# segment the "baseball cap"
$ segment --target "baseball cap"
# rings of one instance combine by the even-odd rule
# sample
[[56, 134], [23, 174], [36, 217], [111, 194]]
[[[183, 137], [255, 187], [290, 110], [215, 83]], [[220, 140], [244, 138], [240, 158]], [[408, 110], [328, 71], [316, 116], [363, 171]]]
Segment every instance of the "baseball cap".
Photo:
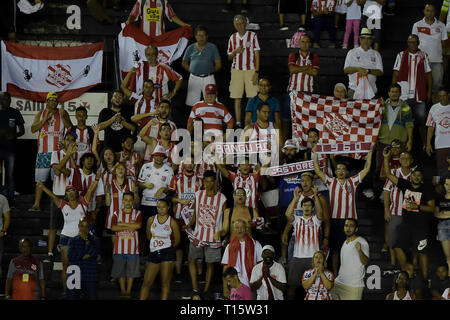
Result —
[[154, 150], [152, 154], [152, 156], [161, 156], [166, 157], [165, 149], [161, 146], [157, 146]]
[[59, 99], [58, 98], [58, 94], [55, 92], [49, 92], [47, 95], [46, 100], [50, 99], [51, 98]]
[[75, 140], [77, 140], [78, 136], [76, 132], [74, 131], [66, 131], [68, 132], [64, 135], [64, 139], [65, 138], [69, 135], [73, 136]]
[[275, 254], [275, 250], [273, 246], [269, 245], [265, 245], [262, 249], [262, 253], [263, 252], [266, 250], [268, 250]]
[[67, 191], [71, 189], [75, 189], [73, 190], [78, 191], [75, 187], [74, 185], [67, 185], [65, 189], [65, 191]]
[[285, 149], [290, 148], [295, 148], [298, 153], [299, 149], [298, 145], [295, 141], [294, 139], [287, 139], [285, 142], [284, 147], [283, 145], [282, 151], [285, 152]]
[[368, 28], [362, 28], [360, 35], [360, 37], [372, 37], [372, 33], [370, 29]]
[[217, 88], [215, 84], [209, 84], [205, 86], [205, 94], [216, 94], [217, 92]]

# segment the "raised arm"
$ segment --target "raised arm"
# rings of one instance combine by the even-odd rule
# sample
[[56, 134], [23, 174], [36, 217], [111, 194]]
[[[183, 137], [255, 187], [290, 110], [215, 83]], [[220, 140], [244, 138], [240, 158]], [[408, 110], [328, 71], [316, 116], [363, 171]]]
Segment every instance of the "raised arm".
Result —
[[43, 191], [52, 199], [55, 205], [55, 206], [59, 208], [61, 203], [61, 199], [57, 196], [50, 190], [46, 187], [45, 186], [40, 180], [38, 183], [37, 181], [37, 187], [41, 189]]
[[43, 111], [39, 111], [36, 115], [34, 119], [33, 123], [31, 127], [31, 131], [32, 133], [36, 133], [38, 131], [43, 127], [45, 123], [53, 114], [53, 113], [48, 112], [41, 121], [40, 118]]
[[99, 140], [99, 128], [98, 124], [91, 125], [94, 132], [94, 135], [92, 145], [92, 152], [95, 156], [97, 161], [98, 167], [100, 166], [101, 162], [100, 156], [97, 149], [98, 148]]
[[365, 177], [370, 171], [371, 166], [372, 158], [373, 151], [372, 150], [367, 154], [364, 168], [360, 172], [360, 176], [361, 182]]
[[85, 198], [88, 203], [91, 202], [94, 192], [95, 192], [102, 174], [100, 170], [97, 170], [96, 176], [90, 187], [88, 189]]
[[394, 185], [397, 185], [399, 180], [396, 176], [392, 175], [390, 169], [389, 165], [389, 161], [391, 153], [391, 151], [387, 149], [387, 147], [383, 150], [384, 164], [384, 169], [386, 178], [390, 180]]
[[313, 149], [313, 161], [315, 173], [324, 183], [326, 180], [326, 175], [320, 168], [318, 160], [318, 154], [314, 151], [316, 150], [316, 146], [314, 146]]
[[128, 99], [129, 99], [132, 93], [133, 92], [128, 89], [129, 82], [132, 76], [136, 73], [137, 69], [138, 68], [132, 67], [130, 71], [129, 71], [124, 79], [121, 84], [120, 87], [122, 91]]
[[314, 200], [316, 212], [317, 218], [322, 221], [323, 219], [324, 221], [324, 216], [322, 207], [321, 202], [318, 195], [318, 188], [314, 186], [312, 189], [313, 189], [314, 195]]

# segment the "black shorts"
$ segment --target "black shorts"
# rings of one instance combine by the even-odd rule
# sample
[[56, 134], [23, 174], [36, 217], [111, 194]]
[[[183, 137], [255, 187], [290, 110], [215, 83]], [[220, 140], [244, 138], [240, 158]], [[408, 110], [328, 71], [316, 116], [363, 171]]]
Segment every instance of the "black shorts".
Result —
[[149, 253], [148, 260], [147, 260], [149, 263], [158, 264], [165, 262], [171, 262], [176, 260], [176, 251], [175, 247], [171, 247], [152, 252]]
[[[60, 209], [51, 201], [50, 210], [50, 223], [49, 228], [55, 230], [60, 230], [63, 228], [64, 224], [64, 218], [62, 213]], [[63, 196], [59, 196], [60, 199], [63, 199]]]
[[396, 248], [402, 248], [403, 250], [407, 250], [411, 249], [415, 253], [427, 253], [430, 246], [431, 233], [430, 230], [430, 222], [428, 219], [419, 217], [412, 217], [405, 215], [402, 218], [402, 222], [398, 228], [398, 237], [396, 242], [393, 247]]
[[344, 227], [346, 219], [335, 219], [331, 218], [330, 221], [330, 236], [329, 241], [330, 251], [333, 252], [340, 252], [342, 246], [345, 240], [346, 240], [346, 236], [344, 232]]
[[298, 0], [294, 1], [290, 0], [279, 0], [278, 7], [278, 12], [281, 13], [296, 13], [302, 15], [306, 14], [307, 10], [307, 5], [308, 1], [306, 0]]

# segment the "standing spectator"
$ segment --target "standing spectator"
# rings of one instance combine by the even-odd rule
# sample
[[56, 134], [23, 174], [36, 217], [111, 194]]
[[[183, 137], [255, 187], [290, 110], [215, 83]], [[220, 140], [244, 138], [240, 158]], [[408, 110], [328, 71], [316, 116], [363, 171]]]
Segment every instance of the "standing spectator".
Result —
[[257, 300], [284, 300], [283, 294], [286, 288], [286, 273], [283, 266], [275, 261], [274, 262], [275, 249], [270, 245], [266, 245], [262, 248], [262, 252], [261, 256], [263, 260], [254, 266], [251, 274], [250, 283], [251, 290], [256, 292], [257, 296]]
[[14, 196], [15, 186], [14, 171], [16, 148], [16, 142], [17, 138], [23, 136], [25, 132], [24, 125], [24, 120], [19, 110], [11, 107], [11, 96], [6, 92], [0, 93], [0, 168], [3, 161], [3, 167], [5, 174], [5, 180], [4, 193], [12, 208], [14, 205]]
[[420, 43], [419, 48], [427, 54], [429, 59], [432, 74], [433, 84], [433, 93], [435, 93], [442, 87], [444, 70], [443, 69], [443, 54], [442, 50], [445, 40], [448, 40], [446, 26], [440, 21], [435, 18], [435, 5], [432, 3], [426, 3], [424, 11], [425, 18], [413, 24], [412, 33], [418, 36]]
[[413, 112], [415, 121], [419, 126], [419, 131], [423, 146], [426, 142], [426, 131], [425, 127], [426, 117], [426, 107], [425, 102], [431, 102], [432, 96], [432, 75], [428, 55], [419, 49], [419, 37], [413, 34], [408, 37], [408, 49], [398, 53], [394, 64], [392, 82], [397, 83], [401, 86], [401, 99], [405, 101], [411, 108]]
[[443, 0], [443, 1], [439, 18], [439, 20], [445, 24], [446, 24], [447, 38], [445, 45], [443, 48], [444, 63], [443, 68], [444, 66], [444, 83], [448, 83], [450, 79], [450, 72], [449, 68], [450, 60], [450, 14], [448, 13], [450, 1], [448, 0]]
[[158, 213], [149, 219], [146, 226], [146, 232], [147, 238], [150, 242], [150, 252], [147, 263], [143, 282], [140, 294], [140, 300], [147, 300], [152, 285], [159, 272], [161, 275], [161, 300], [167, 300], [170, 293], [170, 286], [174, 263], [176, 258], [175, 249], [178, 245], [180, 240], [180, 231], [177, 222], [170, 216], [169, 211], [170, 207], [168, 201], [164, 199], [159, 199], [157, 206]]
[[138, 153], [134, 151], [134, 147], [136, 140], [136, 136], [125, 136], [122, 140], [122, 151], [116, 154], [118, 161], [126, 164], [127, 170], [127, 177], [135, 182], [136, 182], [137, 178], [137, 174], [138, 174], [142, 165], [142, 158]]
[[329, 270], [325, 269], [326, 265], [326, 261], [324, 253], [321, 251], [316, 251], [312, 258], [312, 269], [307, 270], [303, 273], [302, 280], [302, 286], [307, 292], [304, 300], [331, 300], [330, 291], [334, 285], [334, 276]]
[[383, 14], [382, 7], [386, 4], [386, 0], [360, 0], [360, 6], [364, 5], [363, 10], [363, 15], [361, 21], [362, 28], [367, 28], [372, 31], [372, 33], [374, 36], [374, 50], [379, 51], [381, 40], [382, 34], [381, 29], [382, 31], [382, 22]]
[[409, 276], [407, 272], [405, 271], [401, 271], [395, 278], [394, 282], [393, 291], [387, 295], [386, 300], [416, 300], [415, 293], [410, 290], [409, 285]]
[[79, 267], [81, 272], [81, 289], [69, 289], [67, 296], [68, 300], [79, 300], [82, 291], [88, 300], [97, 300], [97, 284], [98, 280], [97, 261], [97, 256], [100, 250], [100, 240], [89, 232], [90, 226], [89, 218], [85, 217], [79, 221], [78, 226], [79, 231], [78, 235], [69, 240], [67, 252], [69, 265], [74, 265]]
[[431, 280], [431, 283], [430, 288], [432, 296], [432, 300], [441, 300], [441, 297], [446, 289], [450, 287], [450, 283], [449, 270], [447, 264], [437, 265], [436, 271]]
[[369, 263], [369, 246], [367, 241], [362, 237], [357, 235], [358, 227], [357, 219], [350, 218], [345, 220], [344, 230], [346, 238], [342, 246], [340, 254], [341, 258], [341, 264], [338, 275], [335, 280], [335, 285], [331, 293], [333, 300], [361, 300], [364, 287], [365, 266]]
[[450, 152], [450, 133], [449, 126], [450, 104], [450, 91], [447, 89], [441, 89], [438, 93], [438, 98], [439, 102], [431, 107], [426, 124], [428, 128], [426, 143], [426, 151], [429, 157], [433, 151], [433, 147], [431, 145], [432, 138], [434, 134], [434, 147], [436, 159], [436, 164], [437, 174], [440, 176], [444, 176], [447, 171], [448, 164], [447, 163], [447, 156]]
[[[58, 104], [58, 95], [54, 92], [48, 92], [46, 99], [46, 106], [44, 110], [38, 112], [35, 117], [30, 131], [33, 133], [39, 132], [38, 137], [38, 153], [36, 158], [35, 171], [35, 182], [46, 182], [51, 172], [51, 159], [53, 151], [58, 151], [61, 140], [63, 140], [65, 130], [72, 127], [72, 123], [68, 114], [63, 108], [57, 108]], [[35, 202], [29, 211], [40, 211], [40, 202], [42, 195], [42, 191], [36, 187], [35, 198]], [[53, 181], [53, 174], [51, 178]]]
[[343, 43], [343, 49], [347, 49], [350, 36], [353, 28], [354, 46], [352, 47], [357, 48], [359, 45], [358, 38], [361, 19], [361, 0], [345, 0], [345, 5], [347, 6], [346, 17], [346, 26]]
[[336, 48], [336, 30], [334, 26], [334, 13], [336, 4], [336, 0], [311, 0], [311, 10], [312, 16], [311, 23], [314, 35], [313, 42], [313, 48], [320, 48], [319, 42], [320, 38], [320, 33], [324, 26], [326, 27], [329, 34], [331, 44], [327, 48]]
[[347, 89], [345, 85], [346, 84], [341, 83], [337, 83], [334, 87], [333, 94], [335, 98], [342, 99], [346, 99], [347, 97]]
[[208, 42], [208, 29], [204, 26], [200, 25], [195, 28], [195, 36], [196, 42], [188, 46], [184, 54], [181, 66], [190, 74], [187, 91], [186, 101], [186, 105], [192, 107], [196, 102], [201, 101], [202, 93], [205, 98], [205, 89], [206, 85], [216, 83], [214, 76], [214, 73], [218, 71], [222, 68], [221, 58], [218, 50], [215, 44]]
[[160, 138], [157, 139], [151, 136], [145, 135], [145, 132], [150, 132], [150, 126], [152, 126], [154, 122], [158, 122], [154, 119], [153, 119], [140, 131], [139, 135], [142, 140], [146, 145], [144, 151], [144, 161], [147, 163], [153, 161], [152, 153], [158, 148], [162, 147], [161, 151], [164, 150], [165, 156], [163, 161], [170, 166], [171, 164], [174, 171], [176, 166], [171, 162], [173, 162], [172, 155], [175, 152], [174, 149], [175, 146], [171, 139], [172, 132], [171, 131], [172, 129], [170, 123], [163, 123], [160, 128]]
[[7, 236], [7, 230], [9, 229], [10, 223], [10, 207], [9, 207], [7, 198], [1, 194], [0, 195], [0, 211], [1, 209], [0, 216], [0, 269], [0, 277], [2, 273], [2, 263], [5, 244], [4, 241], [4, 237]]
[[116, 233], [115, 237], [113, 263], [111, 274], [111, 278], [118, 278], [121, 292], [121, 299], [130, 299], [134, 278], [140, 277], [139, 265], [139, 238], [137, 230], [141, 228], [142, 216], [139, 210], [133, 209], [134, 197], [134, 192], [125, 192], [122, 200], [123, 206], [123, 210], [114, 212], [111, 225], [111, 230]]
[[236, 15], [233, 20], [235, 29], [238, 31], [231, 35], [228, 44], [227, 55], [228, 53], [228, 60], [232, 61], [231, 74], [231, 79], [229, 88], [230, 92], [230, 98], [234, 100], [236, 123], [236, 127], [241, 127], [241, 102], [245, 88], [247, 98], [251, 98], [257, 95], [258, 91], [258, 76], [260, 68], [260, 47], [257, 35], [251, 31], [246, 31], [247, 19], [241, 15]]
[[46, 299], [46, 295], [43, 262], [31, 255], [32, 242], [29, 238], [24, 238], [19, 241], [19, 250], [21, 254], [10, 261], [5, 286], [5, 300], [35, 300], [39, 299], [44, 300]]
[[75, 116], [77, 124], [68, 129], [76, 134], [77, 139], [76, 139], [78, 158], [81, 160], [82, 155], [87, 152], [92, 152], [92, 145], [94, 137], [94, 132], [91, 126], [87, 126], [86, 122], [88, 115], [87, 109], [83, 106], [79, 106], [75, 111]]
[[281, 129], [280, 108], [279, 101], [274, 97], [270, 95], [271, 86], [270, 81], [267, 77], [263, 76], [259, 80], [258, 85], [259, 89], [259, 93], [248, 101], [245, 111], [245, 125], [248, 125], [257, 121], [257, 108], [260, 103], [264, 103], [269, 105], [270, 109], [270, 116], [269, 121], [275, 123]]
[[238, 276], [238, 272], [232, 267], [228, 267], [230, 268], [225, 269], [223, 273], [223, 277], [224, 281], [227, 285], [231, 287], [230, 300], [253, 300], [253, 295], [250, 288], [241, 282]]
[[279, 0], [278, 3], [279, 22], [281, 31], [286, 31], [290, 29], [285, 25], [285, 13], [295, 13], [300, 15], [300, 28], [305, 29], [306, 23], [306, 16], [308, 9], [308, 0], [291, 1], [287, 0]]
[[445, 187], [445, 194], [438, 199], [435, 211], [435, 217], [439, 220], [438, 227], [438, 239], [441, 243], [448, 267], [450, 268], [450, 175], [445, 178], [444, 189]]
[[428, 260], [429, 242], [431, 239], [431, 215], [428, 213], [434, 213], [435, 207], [435, 201], [432, 197], [430, 189], [423, 182], [423, 169], [415, 168], [411, 173], [410, 181], [392, 175], [389, 170], [389, 159], [391, 152], [385, 149], [383, 152], [386, 177], [403, 192], [402, 221], [399, 227], [399, 233], [398, 240], [393, 246], [396, 251], [396, 256], [402, 269], [405, 269], [405, 265], [407, 261], [405, 250], [412, 248], [413, 252], [418, 254], [422, 275], [424, 279], [428, 279]]
[[123, 137], [129, 135], [136, 129], [135, 125], [131, 121], [131, 117], [133, 114], [133, 110], [124, 104], [124, 94], [120, 91], [115, 91], [112, 96], [111, 101], [111, 107], [102, 109], [99, 115], [98, 122], [99, 131], [105, 130], [104, 141], [104, 147], [111, 147], [116, 152], [122, 151], [121, 145]]
[[129, 24], [139, 19], [141, 20], [140, 25], [142, 31], [149, 36], [158, 36], [165, 33], [165, 29], [164, 16], [166, 16], [169, 21], [173, 22], [182, 27], [182, 26], [189, 25], [182, 21], [175, 13], [168, 0], [137, 0], [130, 13], [126, 23]]
[[196, 103], [193, 107], [187, 122], [187, 129], [192, 135], [194, 127], [193, 121], [198, 118], [203, 121], [203, 130], [205, 131], [211, 129], [222, 131], [222, 125], [226, 124], [227, 129], [233, 129], [234, 120], [227, 108], [227, 107], [216, 100], [217, 96], [217, 88], [215, 84], [208, 84], [205, 88], [205, 100]]
[[362, 28], [360, 35], [360, 47], [348, 51], [345, 61], [344, 68], [344, 73], [348, 74], [349, 84], [348, 97], [351, 99], [372, 99], [377, 93], [376, 79], [383, 75], [383, 67], [381, 55], [376, 51], [370, 48], [372, 41], [372, 32], [367, 28]]

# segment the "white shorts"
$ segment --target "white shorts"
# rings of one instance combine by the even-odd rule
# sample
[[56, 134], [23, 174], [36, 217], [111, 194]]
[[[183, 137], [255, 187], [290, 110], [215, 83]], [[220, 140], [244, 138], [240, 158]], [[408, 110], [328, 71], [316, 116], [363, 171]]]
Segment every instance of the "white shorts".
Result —
[[55, 175], [53, 169], [51, 168], [36, 168], [35, 171], [35, 182], [46, 182], [48, 179], [50, 174], [51, 181], [52, 179], [53, 181]]
[[145, 145], [146, 145], [144, 141], [142, 141], [141, 137], [138, 135], [135, 143], [133, 149], [134, 152], [138, 153], [141, 157], [142, 160], [144, 157], [144, 153]]
[[196, 103], [202, 100], [202, 92], [204, 98], [204, 92], [206, 85], [211, 84], [216, 84], [215, 79], [213, 74], [210, 75], [205, 77], [199, 77], [192, 74], [191, 73], [189, 79], [188, 83], [188, 87], [186, 101], [186, 105], [191, 106], [192, 106]]

